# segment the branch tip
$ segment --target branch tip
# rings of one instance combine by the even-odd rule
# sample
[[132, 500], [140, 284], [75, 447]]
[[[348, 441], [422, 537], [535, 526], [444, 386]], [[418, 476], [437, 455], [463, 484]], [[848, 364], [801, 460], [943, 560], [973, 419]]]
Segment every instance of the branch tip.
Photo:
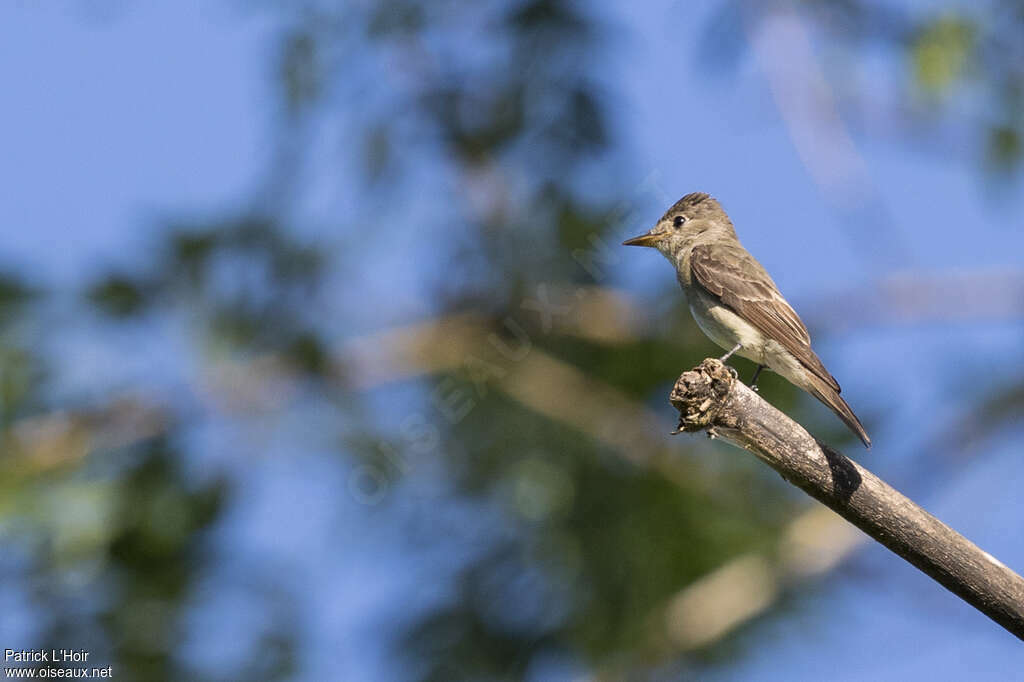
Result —
[[735, 378], [730, 369], [717, 359], [708, 358], [695, 368], [682, 374], [676, 382], [670, 395], [670, 402], [680, 413], [677, 429], [673, 434], [683, 432], [695, 432], [711, 427], [732, 387]]

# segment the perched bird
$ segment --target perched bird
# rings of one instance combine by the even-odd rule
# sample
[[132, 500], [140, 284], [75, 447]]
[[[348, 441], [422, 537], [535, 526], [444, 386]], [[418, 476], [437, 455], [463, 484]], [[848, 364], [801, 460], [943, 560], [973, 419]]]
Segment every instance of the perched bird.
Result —
[[751, 385], [756, 391], [757, 377], [766, 366], [827, 405], [870, 448], [870, 440], [858, 418], [840, 395], [840, 386], [811, 348], [808, 331], [763, 267], [747, 252], [738, 239], [732, 223], [718, 202], [706, 193], [691, 193], [676, 202], [647, 234], [624, 241], [624, 245], [654, 247], [676, 267], [677, 276], [696, 322], [708, 337], [728, 352], [720, 359], [724, 362], [735, 353], [758, 364]]

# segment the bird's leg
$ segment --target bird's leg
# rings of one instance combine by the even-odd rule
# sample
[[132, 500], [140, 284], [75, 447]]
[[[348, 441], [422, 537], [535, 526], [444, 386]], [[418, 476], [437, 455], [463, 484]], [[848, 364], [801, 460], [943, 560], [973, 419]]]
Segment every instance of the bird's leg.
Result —
[[758, 364], [756, 369], [753, 375], [750, 385], [751, 390], [758, 392], [757, 380], [761, 372], [764, 368], [764, 365]]
[[[718, 360], [724, 364], [735, 352], [742, 348], [742, 344], [738, 343]], [[737, 370], [730, 366], [726, 365], [726, 367], [729, 371], [734, 379], [738, 378]]]
[[719, 358], [720, 362], [724, 363], [735, 353], [742, 348], [742, 344], [737, 343], [734, 347], [721, 357]]

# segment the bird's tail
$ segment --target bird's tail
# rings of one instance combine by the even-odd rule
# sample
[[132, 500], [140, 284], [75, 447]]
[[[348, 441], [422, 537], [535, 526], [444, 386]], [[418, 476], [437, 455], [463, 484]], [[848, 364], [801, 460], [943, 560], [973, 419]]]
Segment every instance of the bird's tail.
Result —
[[847, 426], [852, 432], [856, 434], [867, 448], [871, 447], [871, 442], [859, 419], [838, 392], [826, 384], [817, 377], [811, 377], [806, 388], [811, 394], [831, 409]]

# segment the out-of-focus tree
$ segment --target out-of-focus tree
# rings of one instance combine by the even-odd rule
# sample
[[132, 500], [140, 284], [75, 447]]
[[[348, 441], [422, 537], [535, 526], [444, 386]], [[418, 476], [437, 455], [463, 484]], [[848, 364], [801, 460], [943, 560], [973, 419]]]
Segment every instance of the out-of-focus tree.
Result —
[[[802, 507], [757, 464], [738, 458], [701, 458], [703, 443], [657, 438], [670, 411], [664, 400], [673, 377], [709, 352], [675, 291], [665, 326], [645, 325], [609, 285], [618, 258], [612, 233], [633, 222], [632, 206], [664, 203], [643, 180], [622, 187], [631, 160], [609, 111], [615, 94], [597, 74], [615, 33], [585, 4], [567, 0], [318, 2], [262, 1], [251, 5], [272, 19], [271, 75], [276, 91], [272, 162], [243, 212], [171, 222], [129, 271], [104, 272], [86, 287], [76, 313], [109, 331], [144, 330], [159, 353], [162, 324], [182, 329], [213, 397], [104, 388], [86, 399], [62, 393], [59, 364], [36, 342], [52, 318], [43, 287], [13, 275], [0, 278], [0, 533], [11, 550], [0, 567], [47, 617], [40, 627], [49, 646], [88, 646], [128, 679], [285, 678], [301, 669], [298, 618], [271, 576], [228, 579], [273, 625], [251, 627], [251, 652], [235, 670], [198, 668], [173, 651], [232, 544], [217, 532], [237, 499], [231, 471], [200, 479], [185, 473], [199, 446], [196, 429], [284, 415], [313, 429], [316, 407], [336, 411], [340, 432], [329, 436], [341, 457], [361, 473], [347, 493], [381, 505], [405, 524], [414, 568], [441, 596], [382, 633], [416, 679], [515, 679], [563, 666], [623, 677], [671, 666], [673, 671], [739, 654], [750, 641], [727, 637], [741, 625], [787, 603], [784, 580], [775, 580], [774, 563]], [[913, 121], [942, 111], [980, 137], [993, 167], [1010, 176], [1021, 163], [1021, 3], [1002, 2], [975, 13], [916, 14], [856, 0], [786, 4], [840, 39], [852, 58], [869, 42], [901, 50], [909, 78], [895, 109]], [[335, 323], [338, 299], [386, 303], [390, 291], [365, 292], [359, 279], [362, 253], [398, 238], [423, 245], [392, 279], [428, 282], [432, 321], [355, 341]], [[782, 4], [725, 2], [713, 32], [717, 59], [737, 54], [747, 30]], [[311, 177], [334, 190], [349, 210], [332, 219], [333, 239], [301, 237]], [[763, 378], [763, 394], [835, 443], [850, 437], [780, 379]], [[720, 586], [749, 590], [757, 609], [725, 615], [725, 602], [702, 599]], [[423, 475], [444, 480], [436, 499], [405, 498], [401, 479]], [[399, 396], [386, 420], [370, 415], [395, 382], [420, 388], [421, 403]], [[979, 91], [986, 105], [967, 117], [960, 110], [962, 89]], [[998, 419], [1021, 393], [1018, 381], [986, 413]], [[434, 545], [457, 548], [440, 558], [416, 550]], [[726, 620], [702, 618], [707, 607]]]
[[[412, 3], [394, 0], [374, 4], [262, 3], [279, 28], [273, 74], [279, 89], [274, 164], [241, 215], [174, 221], [128, 269], [102, 273], [85, 288], [77, 314], [115, 333], [180, 326], [213, 396], [105, 387], [83, 400], [49, 388], [48, 369], [61, 366], [29, 342], [48, 313], [31, 288], [12, 277], [1, 289], [7, 344], [3, 350], [4, 440], [15, 444], [5, 457], [9, 538], [23, 557], [9, 572], [31, 588], [30, 602], [45, 614], [43, 641], [58, 648], [73, 640], [131, 679], [282, 677], [297, 669], [291, 616], [253, 635], [252, 668], [204, 670], [175, 651], [231, 545], [217, 530], [234, 503], [231, 471], [197, 481], [183, 472], [197, 454], [196, 430], [247, 418], [247, 411], [307, 414], [293, 405], [319, 403], [340, 411], [342, 455], [373, 465], [395, 451], [422, 471], [441, 469], [451, 485], [445, 499], [403, 514], [396, 486], [387, 498], [419, 542], [447, 539], [429, 512], [448, 506], [475, 509], [452, 522], [458, 530], [478, 518], [492, 519], [445, 562], [423, 564], [424, 580], [447, 584], [448, 598], [384, 632], [423, 679], [516, 677], [554, 655], [592, 666], [645, 663], [660, 606], [689, 582], [743, 551], [769, 547], [788, 510], [754, 513], [768, 477], [742, 462], [721, 467], [743, 493], [721, 495], [702, 483], [701, 469], [631, 422], [681, 365], [700, 357], [703, 341], [688, 325], [648, 338], [605, 318], [610, 270], [608, 231], [620, 228], [637, 196], [621, 190], [619, 167], [629, 159], [617, 146], [594, 65], [609, 34], [586, 10], [563, 0], [502, 3]], [[430, 282], [438, 319], [472, 319], [469, 335], [435, 338], [428, 352], [460, 347], [453, 361], [436, 373], [408, 373], [438, 399], [429, 407], [437, 445], [424, 453], [363, 419], [363, 396], [350, 381], [365, 369], [330, 343], [332, 311], [324, 283], [343, 291], [360, 286], [345, 274], [351, 241], [394, 238], [405, 227], [444, 235], [413, 267]], [[351, 188], [362, 211], [408, 201], [404, 190], [420, 181], [445, 190], [447, 230], [398, 211], [410, 224], [389, 231], [341, 221], [338, 244], [294, 238], [320, 129], [340, 124], [346, 141], [328, 161], [330, 173], [358, 164], [364, 183]], [[253, 608], [275, 614], [281, 607], [263, 577], [244, 590]], [[793, 402], [791, 389], [775, 384], [781, 403]], [[168, 352], [154, 335], [154, 352]]]
[[[814, 2], [724, 0], [707, 28], [704, 52], [713, 64], [735, 64], [747, 45], [746, 38], [765, 21], [781, 14], [794, 13], [816, 29], [828, 66], [835, 70], [828, 82], [838, 89], [844, 104], [843, 112], [848, 121], [903, 144], [927, 142], [921, 147], [948, 153], [972, 155], [983, 163], [991, 179], [1017, 181], [1024, 156], [1024, 52], [1024, 3], [1014, 0], [952, 5], [918, 5], [902, 2], [874, 2], [863, 0], [833, 0]], [[897, 87], [870, 87], [876, 80], [866, 55], [880, 51], [904, 66], [901, 77], [895, 79]]]

